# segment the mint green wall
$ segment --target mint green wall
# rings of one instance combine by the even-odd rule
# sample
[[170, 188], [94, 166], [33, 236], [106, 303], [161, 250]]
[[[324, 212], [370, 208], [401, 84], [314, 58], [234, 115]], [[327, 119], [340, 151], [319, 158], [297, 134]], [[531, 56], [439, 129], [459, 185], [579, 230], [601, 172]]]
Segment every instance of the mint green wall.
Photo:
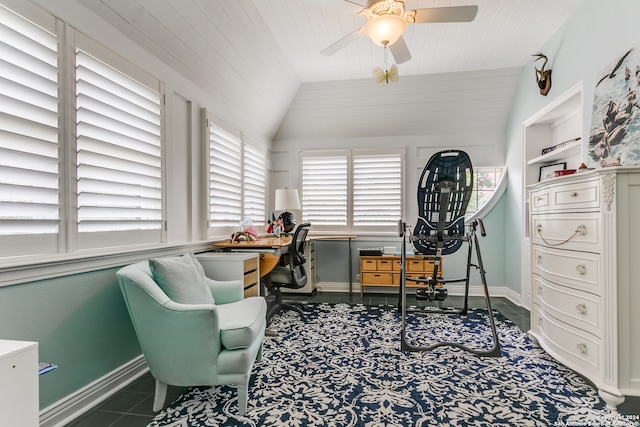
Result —
[[[495, 207], [483, 219], [488, 236], [482, 237], [478, 233], [481, 252], [489, 286], [506, 286], [506, 266], [510, 261], [506, 262], [505, 234], [506, 200], [507, 190]], [[336, 282], [345, 283], [349, 280], [346, 260], [348, 256], [348, 245], [343, 241], [316, 241], [316, 277], [319, 282]], [[352, 243], [352, 266], [354, 290], [358, 289], [359, 283], [355, 275], [359, 273], [358, 248], [366, 248], [388, 246], [395, 246], [400, 250], [402, 238], [395, 236], [387, 239], [374, 240], [368, 239], [354, 239]], [[464, 246], [458, 252], [444, 258], [443, 264], [447, 277], [464, 277], [468, 247]], [[477, 285], [482, 284], [477, 270], [471, 274], [471, 285]], [[413, 228], [416, 224], [408, 224]]]
[[114, 268], [0, 288], [0, 338], [39, 342], [39, 356], [41, 361], [48, 361], [57, 364], [59, 368], [40, 377], [40, 409], [44, 408], [73, 393], [97, 379], [137, 357], [141, 351], [116, 280]]
[[506, 205], [506, 246], [507, 284], [516, 292], [520, 292], [521, 272], [520, 266], [522, 237], [522, 201], [526, 196], [522, 190], [523, 138], [523, 122], [540, 110], [557, 97], [581, 81], [583, 82], [583, 121], [584, 125], [583, 136], [585, 143], [588, 139], [595, 84], [599, 79], [604, 68], [631, 48], [640, 45], [640, 26], [637, 21], [640, 16], [640, 0], [616, 0], [612, 1], [592, 0], [585, 0], [563, 27], [558, 31], [540, 51], [549, 57], [550, 63], [547, 68], [552, 68], [552, 88], [546, 97], [540, 95], [534, 77], [534, 64], [531, 60], [524, 68], [506, 131], [507, 149], [507, 164], [509, 172], [509, 190]]

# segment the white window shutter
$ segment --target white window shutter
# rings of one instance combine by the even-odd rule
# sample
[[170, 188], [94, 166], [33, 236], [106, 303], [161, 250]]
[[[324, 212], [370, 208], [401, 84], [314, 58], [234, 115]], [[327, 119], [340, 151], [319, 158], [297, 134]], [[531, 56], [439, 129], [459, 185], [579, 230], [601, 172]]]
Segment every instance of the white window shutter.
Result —
[[348, 159], [347, 152], [333, 154], [302, 153], [302, 179], [301, 193], [303, 222], [311, 222], [315, 230], [330, 227], [346, 227], [348, 223]]
[[56, 34], [56, 20], [52, 17], [38, 26], [0, 5], [0, 115], [0, 233], [3, 243], [0, 248], [0, 256], [16, 256], [31, 253], [54, 253], [58, 251], [58, 234], [60, 230], [59, 143], [59, 111], [58, 40]]
[[242, 219], [242, 144], [240, 132], [231, 132], [218, 125], [208, 118], [209, 172], [209, 229], [227, 232], [229, 228], [237, 230]]
[[[138, 243], [157, 243], [162, 241], [163, 220], [161, 95], [158, 81], [152, 88], [103, 62], [82, 49], [78, 48], [76, 54], [77, 190], [77, 211], [78, 231], [80, 240], [79, 249], [101, 246], [93, 237], [82, 237], [83, 233], [119, 232], [118, 236], [134, 236]], [[110, 242], [106, 246], [118, 243]]]
[[402, 216], [402, 156], [398, 154], [381, 155], [369, 154], [360, 155], [356, 150], [354, 154], [353, 169], [353, 223], [354, 229], [365, 228], [396, 227], [399, 220]]
[[244, 216], [250, 218], [254, 226], [263, 226], [266, 222], [266, 203], [265, 199], [266, 189], [266, 167], [265, 163], [266, 155], [266, 148], [255, 144], [251, 144], [246, 141], [244, 143], [244, 183], [243, 187], [244, 209]]

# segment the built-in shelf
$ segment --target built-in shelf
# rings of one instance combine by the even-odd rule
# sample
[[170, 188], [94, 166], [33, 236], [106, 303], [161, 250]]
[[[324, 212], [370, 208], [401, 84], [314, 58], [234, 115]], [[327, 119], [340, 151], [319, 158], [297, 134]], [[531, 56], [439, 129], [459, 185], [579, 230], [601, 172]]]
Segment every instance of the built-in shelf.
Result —
[[527, 161], [527, 165], [530, 165], [546, 163], [556, 160], [566, 158], [580, 153], [582, 141], [583, 140], [579, 139], [560, 148]]

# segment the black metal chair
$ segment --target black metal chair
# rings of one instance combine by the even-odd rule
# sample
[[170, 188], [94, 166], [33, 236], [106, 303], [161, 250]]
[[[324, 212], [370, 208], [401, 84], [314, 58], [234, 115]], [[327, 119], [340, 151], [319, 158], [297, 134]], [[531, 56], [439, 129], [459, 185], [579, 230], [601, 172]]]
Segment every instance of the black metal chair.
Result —
[[307, 222], [299, 225], [295, 231], [287, 253], [280, 259], [287, 259], [274, 268], [265, 278], [265, 286], [268, 290], [270, 294], [273, 294], [273, 299], [268, 301], [267, 316], [267, 323], [277, 313], [284, 310], [291, 310], [297, 312], [302, 320], [306, 322], [306, 318], [302, 309], [304, 303], [297, 301], [283, 301], [282, 288], [297, 289], [304, 287], [307, 282], [307, 274], [304, 265], [306, 261], [305, 254], [306, 240], [311, 224]]
[[[401, 348], [405, 351], [417, 351], [428, 350], [443, 346], [454, 346], [478, 355], [496, 357], [501, 356], [500, 345], [491, 306], [476, 230], [479, 226], [482, 237], [486, 235], [482, 221], [478, 218], [465, 227], [465, 215], [473, 188], [473, 170], [470, 158], [463, 150], [446, 150], [434, 154], [425, 167], [420, 178], [417, 192], [419, 215], [413, 234], [409, 237], [417, 253], [434, 260], [434, 269], [432, 275], [428, 277], [410, 278], [406, 276], [406, 223], [399, 221], [399, 232], [402, 242], [401, 282], [399, 307], [402, 313]], [[466, 315], [468, 310], [469, 285], [471, 267], [477, 268], [480, 274], [492, 332], [493, 344], [490, 349], [472, 349], [460, 343], [450, 342], [436, 342], [425, 346], [413, 345], [407, 341], [407, 312], [424, 312], [430, 314], [453, 314]], [[449, 308], [431, 309], [427, 311], [406, 308], [406, 284], [407, 280], [422, 285], [416, 289], [416, 298], [431, 301], [444, 301], [448, 295], [446, 283], [465, 282], [465, 288], [463, 308]], [[446, 279], [438, 275], [442, 257], [456, 252], [465, 242], [468, 243], [466, 278]], [[475, 247], [478, 265], [472, 264], [472, 252]]]

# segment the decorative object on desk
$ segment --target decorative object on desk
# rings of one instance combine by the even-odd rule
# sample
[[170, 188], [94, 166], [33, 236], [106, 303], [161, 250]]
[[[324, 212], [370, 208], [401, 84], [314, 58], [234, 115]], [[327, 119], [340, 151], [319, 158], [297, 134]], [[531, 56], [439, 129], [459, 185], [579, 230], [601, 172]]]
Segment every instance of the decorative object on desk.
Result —
[[[396, 307], [309, 303], [306, 315], [309, 321], [301, 324], [295, 313], [287, 312], [274, 316], [271, 323], [273, 330], [281, 331], [280, 336], [265, 339], [263, 361], [256, 365], [252, 376], [255, 384], [249, 391], [252, 404], [244, 417], [234, 411], [235, 390], [234, 386], [196, 387], [190, 389], [150, 423], [150, 427], [185, 425], [194, 426], [227, 425], [244, 426], [321, 425], [334, 421], [333, 425], [346, 426], [384, 425], [421, 426], [451, 425], [502, 426], [605, 425], [634, 426], [634, 420], [606, 408], [595, 387], [577, 373], [559, 363], [531, 341], [527, 334], [499, 313], [494, 314], [503, 347], [503, 357], [499, 359], [471, 357], [459, 350], [425, 353], [417, 357], [413, 353], [403, 352], [389, 340], [400, 334], [400, 316]], [[487, 314], [485, 310], [471, 309], [468, 318], [445, 315], [432, 320], [416, 314], [416, 330], [431, 330], [430, 334], [415, 335], [423, 341], [462, 338], [470, 323], [476, 329], [486, 328]], [[471, 336], [479, 345], [487, 345], [486, 334], [476, 333]], [[437, 322], [434, 328], [425, 328], [431, 320]]]
[[236, 242], [247, 241], [254, 241], [258, 240], [258, 236], [245, 231], [239, 231], [232, 234], [230, 239], [229, 240], [230, 243]]
[[253, 223], [251, 218], [247, 216], [244, 216], [243, 219], [240, 224], [241, 227], [243, 232], [245, 232], [248, 236], [252, 236], [256, 238], [254, 240], [258, 238], [258, 234], [256, 230], [253, 226]]
[[566, 162], [563, 162], [554, 164], [540, 167], [539, 177], [539, 181], [542, 181], [551, 178], [555, 176], [554, 172], [566, 169]]
[[607, 158], [620, 158], [619, 163], [626, 165], [640, 165], [640, 115], [635, 108], [640, 108], [636, 96], [636, 88], [640, 80], [640, 73], [636, 67], [640, 62], [640, 49], [633, 47], [617, 59], [608, 64], [601, 72], [601, 77], [595, 86], [594, 93], [593, 108], [591, 118], [591, 131], [587, 147], [587, 167], [601, 167], [603, 159], [607, 166], [613, 163]]
[[545, 70], [545, 66], [546, 66], [548, 62], [548, 58], [543, 53], [539, 53], [531, 56], [537, 56], [534, 62], [544, 58], [543, 66], [539, 69], [534, 67], [535, 71], [536, 81], [540, 91], [540, 95], [546, 96], [551, 88], [551, 76], [552, 70], [550, 69]]
[[300, 210], [301, 208], [299, 195], [297, 189], [292, 189], [285, 188], [283, 189], [275, 189], [275, 211], [283, 211], [278, 218], [278, 220], [281, 224], [281, 231], [284, 233], [291, 233], [295, 227], [295, 216], [288, 210]]

